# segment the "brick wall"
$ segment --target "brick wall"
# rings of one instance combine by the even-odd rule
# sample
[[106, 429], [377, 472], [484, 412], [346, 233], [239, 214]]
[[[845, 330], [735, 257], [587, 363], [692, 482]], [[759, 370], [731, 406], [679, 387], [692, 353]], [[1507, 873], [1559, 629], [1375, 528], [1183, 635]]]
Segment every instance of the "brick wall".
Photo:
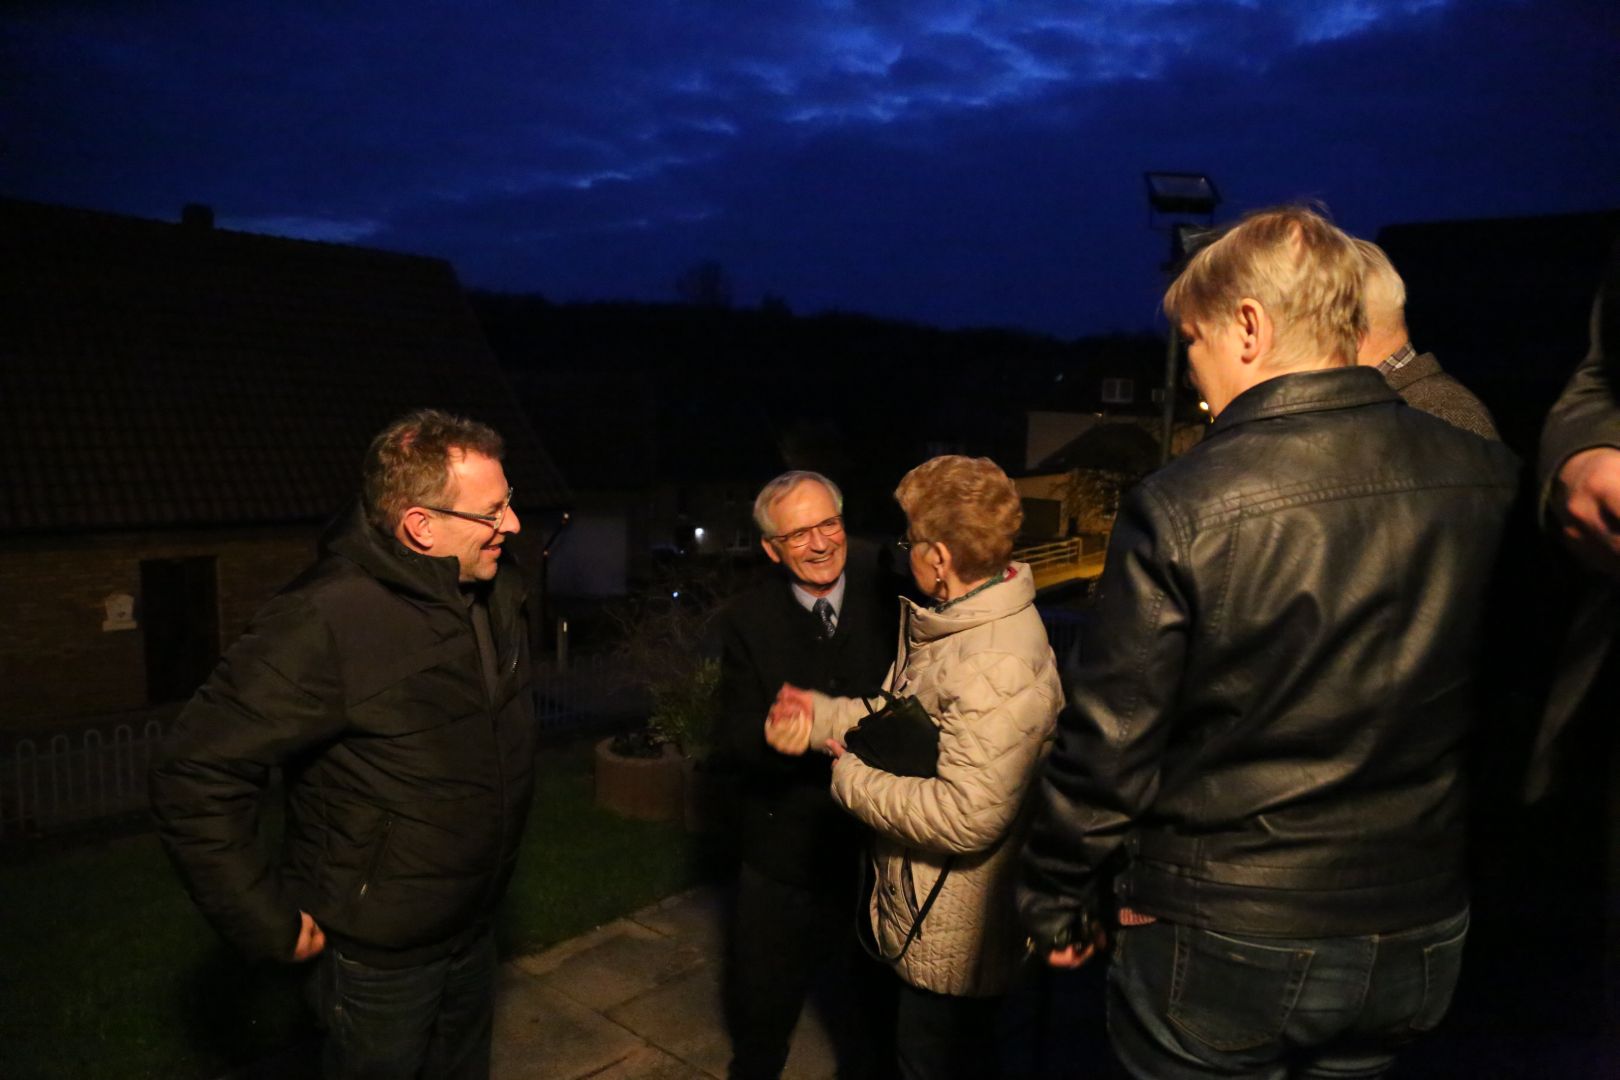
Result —
[[251, 529], [0, 538], [0, 732], [75, 727], [96, 716], [141, 709], [148, 705], [143, 634], [140, 629], [102, 630], [107, 614], [103, 598], [121, 592], [140, 599], [141, 560], [209, 556], [216, 558], [221, 651], [241, 633], [252, 615], [274, 591], [311, 562], [319, 529], [314, 525]]

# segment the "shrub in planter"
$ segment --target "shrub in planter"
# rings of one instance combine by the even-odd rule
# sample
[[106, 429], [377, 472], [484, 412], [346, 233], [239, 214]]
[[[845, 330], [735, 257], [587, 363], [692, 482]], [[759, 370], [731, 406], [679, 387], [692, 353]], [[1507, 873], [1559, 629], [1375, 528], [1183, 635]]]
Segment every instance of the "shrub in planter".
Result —
[[650, 689], [653, 706], [647, 729], [656, 737], [673, 744], [687, 757], [697, 759], [707, 757], [714, 748], [717, 736], [720, 664], [718, 659], [693, 656], [689, 667], [653, 683]]
[[[712, 650], [707, 628], [718, 604], [718, 590], [705, 590], [706, 601], [692, 599], [692, 590], [658, 590], [633, 602], [616, 617], [623, 635], [615, 654], [620, 672], [646, 692], [650, 705], [646, 728], [617, 736], [598, 747], [598, 802], [633, 816], [674, 819], [682, 817], [682, 759], [704, 759], [715, 744], [717, 726], [719, 661], [705, 654]], [[618, 796], [621, 783], [640, 785], [648, 789], [634, 808], [623, 809], [632, 799], [628, 793]], [[673, 808], [654, 809], [651, 802], [673, 786]], [[668, 768], [677, 774], [673, 785], [660, 770]], [[637, 771], [619, 761], [649, 763]], [[603, 769], [613, 772], [615, 778], [602, 779]]]

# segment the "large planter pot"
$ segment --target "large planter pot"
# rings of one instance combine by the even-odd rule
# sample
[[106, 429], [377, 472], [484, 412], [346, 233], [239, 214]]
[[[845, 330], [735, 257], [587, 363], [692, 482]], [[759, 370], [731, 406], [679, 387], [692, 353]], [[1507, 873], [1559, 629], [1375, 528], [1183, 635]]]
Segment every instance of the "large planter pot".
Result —
[[597, 805], [633, 819], [649, 821], [677, 821], [684, 817], [683, 788], [683, 759], [672, 746], [661, 747], [661, 756], [653, 758], [629, 757], [613, 752], [611, 737], [597, 743], [595, 750], [595, 800]]

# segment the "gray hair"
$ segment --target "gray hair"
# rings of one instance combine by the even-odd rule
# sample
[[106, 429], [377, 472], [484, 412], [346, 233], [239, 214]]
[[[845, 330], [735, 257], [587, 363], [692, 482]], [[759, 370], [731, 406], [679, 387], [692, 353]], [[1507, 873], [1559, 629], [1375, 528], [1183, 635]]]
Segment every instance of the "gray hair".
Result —
[[1405, 328], [1404, 309], [1406, 301], [1406, 289], [1403, 280], [1382, 248], [1372, 242], [1357, 238], [1353, 241], [1363, 265], [1363, 298], [1370, 329], [1380, 331], [1390, 328]]
[[791, 470], [772, 479], [760, 490], [754, 502], [753, 514], [754, 522], [764, 536], [774, 535], [775, 530], [770, 511], [773, 505], [803, 482], [815, 482], [821, 484], [831, 496], [840, 514], [843, 508], [843, 496], [838, 486], [827, 477], [817, 472], [805, 470]]

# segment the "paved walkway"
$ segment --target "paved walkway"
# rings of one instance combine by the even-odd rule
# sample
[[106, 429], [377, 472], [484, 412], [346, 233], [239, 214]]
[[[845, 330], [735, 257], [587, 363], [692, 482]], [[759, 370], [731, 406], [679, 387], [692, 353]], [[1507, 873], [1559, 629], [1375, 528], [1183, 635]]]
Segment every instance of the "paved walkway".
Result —
[[[504, 963], [497, 984], [492, 1080], [682, 1080], [723, 1076], [731, 1053], [720, 1011], [721, 918], [719, 890], [704, 888], [684, 893], [547, 950]], [[813, 1010], [807, 1009], [795, 1038], [784, 1080], [817, 1080], [835, 1074], [831, 1045]]]
[[[542, 952], [502, 963], [497, 979], [491, 1080], [703, 1080], [723, 1077], [731, 1052], [720, 1008], [723, 917], [721, 890], [711, 885], [675, 896]], [[1545, 1022], [1515, 1022], [1485, 995], [1463, 993], [1444, 1029], [1405, 1053], [1392, 1075], [1399, 1077], [1469, 1077], [1540, 1080], [1550, 1077], [1620, 1077], [1620, 1065], [1602, 1041], [1571, 1034]], [[1111, 1075], [1102, 1020], [1102, 968], [1091, 964], [1086, 970], [1024, 981], [1009, 997], [999, 1030], [1005, 1076], [1055, 1080], [1089, 1079]], [[831, 1042], [813, 1007], [804, 1010], [783, 1080], [830, 1080], [836, 1073]], [[228, 1075], [221, 1080], [278, 1080], [318, 1076], [315, 1044], [306, 1044]], [[1487, 956], [1499, 947], [1482, 933], [1479, 952]]]
[[[719, 1002], [723, 925], [722, 892], [712, 885], [678, 895], [541, 952], [503, 962], [497, 975], [491, 1074], [494, 1080], [703, 1080], [724, 1077], [731, 1053]], [[807, 1008], [796, 1032], [783, 1080], [824, 1080], [836, 1074], [832, 1046], [814, 1008]], [[318, 1042], [308, 1042], [227, 1074], [219, 1080], [284, 1080], [319, 1076]]]
[[[723, 914], [719, 889], [709, 887], [682, 894], [541, 953], [505, 963], [498, 986], [492, 1080], [681, 1080], [724, 1076], [730, 1050], [720, 1010], [719, 984]], [[1445, 1029], [1406, 1052], [1393, 1073], [1397, 1077], [1488, 1077], [1493, 1078], [1620, 1077], [1620, 1066], [1599, 1044], [1554, 1031], [1522, 1029], [1461, 1000]], [[1088, 1080], [1111, 1075], [1102, 1022], [1101, 967], [1042, 981], [1026, 981], [1008, 998], [1000, 1030], [1005, 1076]], [[813, 1007], [805, 1009], [783, 1080], [818, 1080], [835, 1076], [833, 1050]]]

